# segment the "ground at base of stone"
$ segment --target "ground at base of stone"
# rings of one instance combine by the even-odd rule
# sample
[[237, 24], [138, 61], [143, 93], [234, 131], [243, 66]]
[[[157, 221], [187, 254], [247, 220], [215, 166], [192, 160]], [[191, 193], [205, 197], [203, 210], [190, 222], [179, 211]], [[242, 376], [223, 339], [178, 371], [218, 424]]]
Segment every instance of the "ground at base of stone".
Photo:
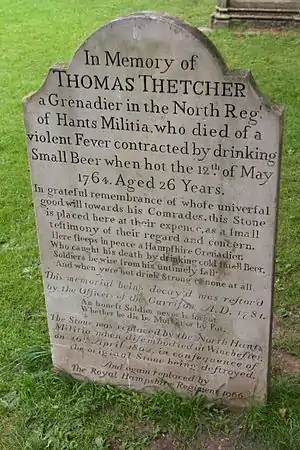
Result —
[[300, 375], [300, 357], [298, 356], [300, 349], [300, 331], [298, 314], [299, 314], [297, 309], [297, 316], [295, 312], [295, 317], [292, 316], [290, 320], [286, 323], [278, 317], [274, 315], [273, 322], [273, 328], [272, 335], [273, 339], [272, 360], [272, 372], [278, 372], [285, 374]]
[[273, 367], [275, 367], [279, 366], [279, 370], [283, 373], [286, 373], [298, 375], [300, 374], [300, 358], [277, 350], [273, 350]]
[[[265, 450], [257, 444], [255, 448], [253, 443], [243, 441], [239, 436], [239, 431], [230, 433], [230, 437], [223, 434], [211, 435], [209, 436], [205, 434], [194, 441], [185, 442], [181, 439], [175, 437], [170, 433], [163, 434], [153, 440], [149, 448], [152, 450], [251, 450]], [[111, 444], [108, 450], [120, 450], [120, 447], [116, 444]]]

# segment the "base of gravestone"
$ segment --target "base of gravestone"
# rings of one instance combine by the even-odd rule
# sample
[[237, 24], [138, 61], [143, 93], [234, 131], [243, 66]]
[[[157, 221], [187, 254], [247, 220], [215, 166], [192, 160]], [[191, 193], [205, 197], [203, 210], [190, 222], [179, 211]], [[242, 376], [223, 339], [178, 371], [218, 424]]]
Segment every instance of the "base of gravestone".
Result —
[[215, 12], [211, 16], [211, 28], [227, 28], [236, 25], [245, 25], [249, 27], [260, 28], [300, 28], [300, 10], [291, 9], [289, 8], [271, 9], [247, 8], [217, 7]]

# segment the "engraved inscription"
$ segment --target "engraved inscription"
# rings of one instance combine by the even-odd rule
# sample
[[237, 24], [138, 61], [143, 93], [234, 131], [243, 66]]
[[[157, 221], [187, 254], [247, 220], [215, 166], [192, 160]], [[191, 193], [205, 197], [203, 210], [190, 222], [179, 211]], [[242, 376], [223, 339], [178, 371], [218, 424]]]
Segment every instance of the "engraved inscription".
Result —
[[42, 264], [44, 285], [54, 365], [78, 378], [120, 384], [139, 389], [168, 388], [184, 393], [201, 393], [235, 404], [244, 404], [252, 395], [262, 402], [266, 397], [273, 277], [274, 243], [280, 158], [281, 108], [268, 103], [252, 84], [251, 76], [246, 72], [229, 72], [217, 51], [199, 32], [167, 16], [136, 14], [113, 22], [95, 32], [78, 50], [66, 70], [57, 66], [51, 69], [43, 87], [24, 101], [25, 123]]

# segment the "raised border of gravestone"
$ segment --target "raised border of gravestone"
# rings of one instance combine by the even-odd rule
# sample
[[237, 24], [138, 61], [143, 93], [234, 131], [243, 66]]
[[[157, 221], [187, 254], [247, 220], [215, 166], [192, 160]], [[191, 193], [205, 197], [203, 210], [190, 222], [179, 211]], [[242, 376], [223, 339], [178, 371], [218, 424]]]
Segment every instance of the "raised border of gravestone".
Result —
[[241, 0], [217, 0], [216, 10], [211, 17], [211, 24], [212, 28], [223, 28], [235, 25], [245, 25], [257, 28], [300, 28], [300, 7], [298, 1], [289, 1], [279, 0], [265, 1], [257, 0], [253, 1]]

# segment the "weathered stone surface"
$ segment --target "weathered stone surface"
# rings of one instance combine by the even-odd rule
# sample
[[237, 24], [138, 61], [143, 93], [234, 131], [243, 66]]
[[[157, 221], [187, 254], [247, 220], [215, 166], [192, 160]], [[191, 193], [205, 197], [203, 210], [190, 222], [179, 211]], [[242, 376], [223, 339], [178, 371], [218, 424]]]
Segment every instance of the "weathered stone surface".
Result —
[[168, 388], [184, 393], [202, 392], [210, 397], [241, 405], [252, 395], [262, 402], [266, 396], [268, 370], [277, 202], [281, 139], [281, 108], [268, 102], [256, 88], [249, 71], [228, 71], [221, 56], [208, 39], [197, 30], [171, 17], [147, 13], [138, 13], [114, 21], [96, 31], [77, 51], [67, 69], [56, 67], [51, 69], [42, 87], [24, 100], [25, 121], [48, 319], [54, 365], [78, 378], [120, 384], [139, 389]]
[[216, 12], [211, 16], [211, 25], [216, 28], [227, 27], [236, 24], [246, 24], [250, 26], [262, 28], [279, 27], [286, 27], [295, 28], [300, 26], [300, 10], [299, 1], [293, 0], [217, 0]]

